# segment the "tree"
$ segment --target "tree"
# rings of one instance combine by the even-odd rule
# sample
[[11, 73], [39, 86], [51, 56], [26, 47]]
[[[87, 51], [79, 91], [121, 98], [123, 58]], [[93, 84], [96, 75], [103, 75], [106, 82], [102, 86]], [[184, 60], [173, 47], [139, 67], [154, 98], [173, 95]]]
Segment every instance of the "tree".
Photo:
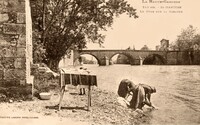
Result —
[[105, 36], [98, 31], [106, 30], [106, 28], [111, 27], [113, 23], [114, 17], [118, 16], [124, 13], [128, 14], [131, 17], [137, 18], [136, 10], [132, 7], [124, 0], [42, 0], [44, 1], [38, 0], [31, 0], [32, 15], [33, 27], [35, 33], [36, 33], [39, 40], [38, 44], [42, 45], [45, 51], [45, 55], [43, 60], [50, 68], [55, 69], [57, 68], [59, 62], [66, 53], [70, 51], [70, 49], [76, 49], [80, 50], [86, 47], [86, 42], [93, 42], [102, 45], [104, 40]]
[[197, 35], [196, 32], [196, 28], [195, 28], [191, 25], [188, 26], [190, 27], [186, 27], [188, 28], [182, 30], [181, 34], [177, 36], [177, 39], [175, 43], [174, 47], [179, 50], [189, 50], [193, 49], [194, 41], [195, 36]]
[[174, 43], [176, 42], [171, 42], [169, 45], [169, 50], [176, 50], [178, 48], [176, 44]]
[[200, 50], [200, 35], [198, 34], [194, 36], [194, 41], [193, 39], [194, 45], [193, 49], [196, 50]]
[[145, 45], [140, 49], [143, 50], [149, 50], [148, 46], [146, 45]]

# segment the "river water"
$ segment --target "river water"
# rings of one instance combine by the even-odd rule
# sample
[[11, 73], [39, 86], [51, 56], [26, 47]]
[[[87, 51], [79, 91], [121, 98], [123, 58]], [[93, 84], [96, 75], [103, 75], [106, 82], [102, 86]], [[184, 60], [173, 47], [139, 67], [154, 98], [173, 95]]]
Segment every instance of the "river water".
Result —
[[156, 93], [152, 95], [152, 102], [159, 110], [153, 110], [150, 114], [152, 118], [150, 122], [151, 125], [159, 124], [157, 125], [164, 124], [172, 124], [185, 125], [200, 124], [200, 66], [165, 66], [145, 65], [141, 66], [119, 65], [104, 66], [90, 65], [85, 65], [86, 67], [97, 75], [98, 85], [99, 88], [114, 92], [117, 94], [117, 89], [119, 84], [121, 80], [126, 78], [132, 80], [136, 84], [141, 83], [145, 83], [156, 87], [157, 91]]

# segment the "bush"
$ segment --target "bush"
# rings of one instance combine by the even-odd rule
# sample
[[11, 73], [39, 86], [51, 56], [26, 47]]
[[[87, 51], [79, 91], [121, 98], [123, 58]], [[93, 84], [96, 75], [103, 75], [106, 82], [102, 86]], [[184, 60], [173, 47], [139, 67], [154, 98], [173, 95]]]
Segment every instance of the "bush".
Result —
[[11, 98], [13, 101], [24, 100], [32, 100], [32, 97], [31, 86], [12, 86], [7, 88], [1, 87], [0, 88], [0, 102], [8, 102]]
[[48, 78], [43, 75], [40, 75], [40, 77], [36, 77], [34, 80], [34, 96], [39, 97], [39, 93], [43, 92], [58, 91], [59, 91], [60, 86], [59, 85], [59, 80], [58, 76], [57, 78]]
[[60, 87], [59, 86], [59, 74], [56, 73], [52, 71], [44, 64], [35, 64], [35, 67], [31, 69], [31, 74], [34, 75], [34, 93], [33, 91], [34, 96], [39, 97], [39, 93], [43, 92], [58, 91]]

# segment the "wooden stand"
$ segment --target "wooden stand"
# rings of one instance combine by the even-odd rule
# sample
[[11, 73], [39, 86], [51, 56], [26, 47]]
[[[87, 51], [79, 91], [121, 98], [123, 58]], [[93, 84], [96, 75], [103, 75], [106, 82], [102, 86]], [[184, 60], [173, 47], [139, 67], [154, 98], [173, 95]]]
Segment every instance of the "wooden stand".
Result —
[[58, 106], [58, 110], [62, 109], [61, 108], [61, 103], [64, 95], [65, 87], [66, 86], [62, 86], [61, 89], [60, 94], [60, 98]]
[[[64, 76], [64, 71], [63, 74], [61, 70], [60, 73], [60, 83], [61, 87], [60, 92], [60, 97], [58, 106], [58, 110], [61, 110], [61, 103], [63, 99], [65, 90], [65, 85], [66, 87]], [[88, 84], [88, 107], [87, 105], [88, 111], [90, 111], [91, 101], [91, 85], [93, 84], [89, 83]], [[70, 83], [72, 83], [72, 76], [70, 73]]]
[[91, 87], [92, 86], [88, 85], [88, 111], [90, 111], [91, 101]]

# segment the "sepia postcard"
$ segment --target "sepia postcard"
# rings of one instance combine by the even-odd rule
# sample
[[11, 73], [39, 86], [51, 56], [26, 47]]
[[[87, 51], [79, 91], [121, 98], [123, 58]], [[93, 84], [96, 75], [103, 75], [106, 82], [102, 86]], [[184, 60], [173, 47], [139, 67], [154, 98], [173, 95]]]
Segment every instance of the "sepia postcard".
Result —
[[199, 14], [200, 10], [200, 0], [86, 0], [0, 0], [0, 115], [0, 125], [39, 125], [43, 124], [52, 125], [149, 125], [200, 125], [200, 18]]

